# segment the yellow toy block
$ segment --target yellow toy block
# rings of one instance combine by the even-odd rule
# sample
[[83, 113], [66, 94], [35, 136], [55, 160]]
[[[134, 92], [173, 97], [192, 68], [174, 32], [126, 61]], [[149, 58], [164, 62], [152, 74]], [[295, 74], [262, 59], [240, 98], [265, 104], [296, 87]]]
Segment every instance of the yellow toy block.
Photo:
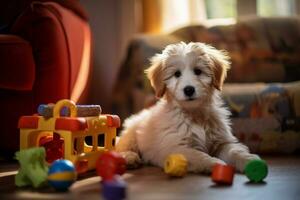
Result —
[[185, 157], [181, 154], [170, 154], [165, 161], [164, 168], [165, 173], [171, 176], [181, 177], [185, 175], [187, 172], [187, 161]]

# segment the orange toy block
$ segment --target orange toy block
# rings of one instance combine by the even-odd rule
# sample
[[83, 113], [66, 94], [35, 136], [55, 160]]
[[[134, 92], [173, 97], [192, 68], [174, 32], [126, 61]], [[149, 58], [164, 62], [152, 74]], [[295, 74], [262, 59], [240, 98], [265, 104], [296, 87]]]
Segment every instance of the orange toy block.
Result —
[[235, 168], [229, 165], [216, 164], [213, 168], [211, 177], [213, 182], [220, 184], [231, 185], [233, 181], [235, 170]]

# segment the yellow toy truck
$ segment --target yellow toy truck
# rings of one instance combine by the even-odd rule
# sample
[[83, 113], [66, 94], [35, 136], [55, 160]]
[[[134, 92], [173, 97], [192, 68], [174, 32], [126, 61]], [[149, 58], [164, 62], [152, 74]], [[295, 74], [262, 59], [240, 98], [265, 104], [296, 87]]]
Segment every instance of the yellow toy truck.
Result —
[[[44, 146], [46, 150], [46, 160], [50, 163], [57, 159], [62, 158], [72, 161], [80, 172], [95, 169], [97, 159], [102, 152], [113, 150], [116, 142], [116, 130], [120, 125], [120, 118], [116, 115], [105, 115], [101, 114], [101, 108], [97, 105], [92, 105], [80, 106], [69, 100], [64, 99], [59, 101], [55, 104], [41, 105], [38, 110], [38, 114], [30, 116], [23, 116], [19, 119], [20, 137], [20, 150], [33, 147]], [[98, 142], [102, 140], [104, 140], [104, 144], [99, 146]], [[86, 144], [88, 140], [91, 144], [90, 145]]]

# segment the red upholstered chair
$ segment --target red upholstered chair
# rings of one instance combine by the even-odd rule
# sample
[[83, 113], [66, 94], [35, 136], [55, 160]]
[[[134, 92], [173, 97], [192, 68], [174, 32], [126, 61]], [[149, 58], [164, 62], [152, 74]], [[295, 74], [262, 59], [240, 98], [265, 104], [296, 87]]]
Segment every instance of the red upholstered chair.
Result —
[[0, 35], [0, 139], [0, 154], [11, 152], [19, 149], [19, 131], [17, 125], [19, 117], [23, 115], [30, 115], [35, 113], [39, 104], [44, 103], [54, 103], [60, 99], [67, 98], [83, 103], [85, 101], [89, 81], [91, 52], [91, 32], [86, 18], [74, 11], [70, 8], [54, 2], [33, 2], [16, 20], [11, 28], [9, 35]]

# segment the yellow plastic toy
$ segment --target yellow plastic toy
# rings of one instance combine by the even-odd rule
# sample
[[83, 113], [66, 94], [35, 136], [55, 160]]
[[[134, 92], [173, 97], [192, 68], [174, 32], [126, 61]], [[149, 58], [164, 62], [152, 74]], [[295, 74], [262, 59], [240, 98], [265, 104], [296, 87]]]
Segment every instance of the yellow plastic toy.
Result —
[[[82, 166], [83, 163], [88, 170], [94, 169], [96, 165], [96, 161], [101, 153], [105, 151], [109, 151], [114, 149], [116, 137], [116, 130], [120, 125], [120, 118], [116, 115], [104, 115], [100, 114], [96, 116], [78, 117], [77, 114], [77, 107], [75, 103], [69, 100], [64, 99], [57, 102], [53, 108], [53, 117], [46, 117], [39, 115], [27, 116], [23, 116], [19, 119], [20, 137], [20, 150], [40, 146], [40, 139], [46, 136], [59, 137], [62, 142], [62, 152], [63, 158], [71, 161], [76, 165]], [[104, 146], [98, 146], [98, 138], [100, 135], [104, 135]], [[62, 110], [67, 108], [70, 116], [61, 116]], [[89, 137], [92, 141], [92, 145], [87, 145], [85, 141], [86, 137]]]
[[165, 173], [171, 176], [180, 177], [184, 176], [187, 172], [187, 161], [185, 157], [181, 154], [170, 154], [165, 161], [164, 168]]

